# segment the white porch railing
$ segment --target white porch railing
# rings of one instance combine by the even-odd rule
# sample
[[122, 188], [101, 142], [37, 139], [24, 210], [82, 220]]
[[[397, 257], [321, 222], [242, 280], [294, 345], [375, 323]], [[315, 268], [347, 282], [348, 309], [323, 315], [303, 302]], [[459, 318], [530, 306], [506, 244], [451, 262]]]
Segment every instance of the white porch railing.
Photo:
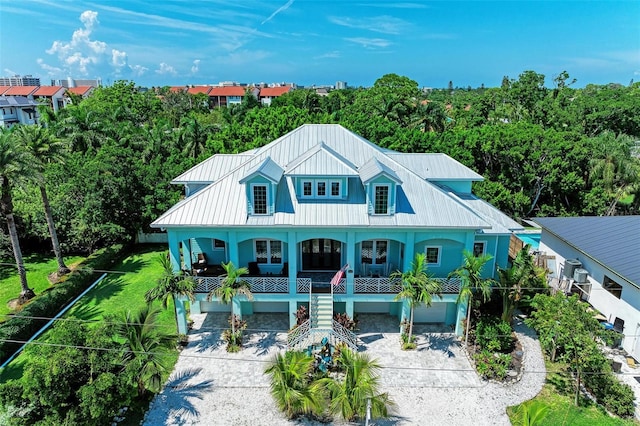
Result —
[[[243, 277], [243, 280], [247, 282], [251, 287], [251, 292], [256, 293], [288, 293], [288, 277]], [[207, 293], [214, 290], [222, 285], [223, 276], [217, 277], [195, 277], [197, 285], [196, 288], [196, 293]]]
[[398, 293], [401, 288], [401, 281], [398, 279], [391, 279], [388, 277], [375, 278], [365, 277], [354, 278], [354, 293]]
[[309, 346], [315, 345], [319, 345], [326, 336], [329, 342], [333, 347], [339, 343], [345, 343], [352, 351], [357, 351], [357, 338], [355, 334], [335, 321], [333, 321], [333, 329], [315, 329], [310, 327], [310, 320], [307, 320], [290, 332], [287, 339], [288, 348], [292, 350], [301, 350]]
[[442, 293], [457, 293], [460, 291], [461, 283], [459, 278], [434, 278], [441, 283], [442, 287]]
[[297, 293], [309, 293], [311, 288], [311, 284], [312, 282], [311, 278], [298, 278], [296, 279]]

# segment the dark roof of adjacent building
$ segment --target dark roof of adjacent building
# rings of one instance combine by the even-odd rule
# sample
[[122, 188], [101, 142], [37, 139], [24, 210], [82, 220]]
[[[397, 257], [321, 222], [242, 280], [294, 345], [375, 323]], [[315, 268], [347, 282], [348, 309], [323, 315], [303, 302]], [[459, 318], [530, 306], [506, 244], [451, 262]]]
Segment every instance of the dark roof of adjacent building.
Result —
[[[630, 216], [578, 217], [552, 217], [534, 219], [544, 230], [549, 232], [619, 275], [634, 284], [640, 286], [640, 216]], [[544, 231], [542, 236], [544, 244]]]

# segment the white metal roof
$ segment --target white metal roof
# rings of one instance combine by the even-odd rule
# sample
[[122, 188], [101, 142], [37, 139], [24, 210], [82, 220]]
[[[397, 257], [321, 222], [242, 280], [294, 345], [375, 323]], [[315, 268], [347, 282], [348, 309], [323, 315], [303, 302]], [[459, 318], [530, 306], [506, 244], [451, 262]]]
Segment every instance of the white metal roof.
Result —
[[357, 176], [358, 172], [355, 170], [355, 166], [344, 157], [333, 150], [325, 144], [321, 142], [293, 161], [286, 166], [286, 175], [305, 176]]
[[[462, 200], [432, 183], [424, 180], [421, 174], [392, 159], [386, 151], [339, 125], [304, 125], [254, 151], [252, 157], [244, 153], [240, 161], [245, 161], [205, 188], [171, 208], [153, 223], [153, 227], [171, 227], [190, 226], [201, 227], [266, 225], [271, 226], [339, 227], [393, 227], [489, 229], [495, 226], [485, 215], [477, 212]], [[241, 181], [249, 172], [262, 164], [268, 157], [278, 165], [292, 164], [322, 142], [326, 147], [323, 154], [333, 151], [358, 169], [374, 158], [386, 169], [392, 170], [402, 184], [398, 186], [395, 215], [385, 216], [369, 215], [362, 183], [358, 177], [348, 177], [348, 200], [329, 199], [321, 201], [300, 199], [296, 197], [292, 178], [286, 174], [279, 182], [276, 197], [275, 214], [267, 216], [248, 216], [246, 194]]]
[[394, 181], [399, 184], [403, 183], [402, 182], [396, 173], [392, 168], [387, 165], [380, 162], [377, 158], [373, 157], [366, 163], [359, 168], [359, 174], [361, 179], [364, 184], [368, 183], [376, 177], [382, 174], [386, 175]]
[[452, 181], [456, 180], [477, 181], [485, 180], [482, 176], [462, 164], [456, 160], [443, 153], [399, 153], [391, 151], [387, 153], [389, 157], [406, 167], [412, 170], [426, 180], [447, 180]]
[[171, 181], [172, 184], [203, 183], [211, 183], [223, 176], [232, 170], [253, 157], [252, 155], [238, 154], [216, 154], [188, 170]]
[[278, 183], [280, 180], [284, 171], [282, 168], [269, 157], [268, 157], [260, 163], [254, 166], [246, 172], [246, 174], [240, 181], [240, 183], [244, 183], [248, 180], [255, 175], [260, 175], [268, 179], [274, 183]]

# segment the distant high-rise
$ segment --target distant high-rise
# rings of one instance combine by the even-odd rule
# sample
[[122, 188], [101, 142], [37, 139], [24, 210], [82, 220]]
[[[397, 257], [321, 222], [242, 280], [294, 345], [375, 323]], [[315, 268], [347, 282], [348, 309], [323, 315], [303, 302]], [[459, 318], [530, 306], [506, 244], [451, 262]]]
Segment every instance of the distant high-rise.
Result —
[[87, 86], [98, 87], [102, 86], [102, 82], [101, 78], [93, 79], [75, 79], [68, 77], [67, 79], [51, 80], [51, 86], [62, 86], [66, 88], [71, 88], [76, 87]]
[[336, 81], [335, 85], [335, 89], [346, 89], [347, 87], [347, 82], [345, 81]]
[[29, 75], [22, 76], [18, 75], [15, 75], [11, 77], [0, 77], [0, 86], [40, 86], [40, 78]]

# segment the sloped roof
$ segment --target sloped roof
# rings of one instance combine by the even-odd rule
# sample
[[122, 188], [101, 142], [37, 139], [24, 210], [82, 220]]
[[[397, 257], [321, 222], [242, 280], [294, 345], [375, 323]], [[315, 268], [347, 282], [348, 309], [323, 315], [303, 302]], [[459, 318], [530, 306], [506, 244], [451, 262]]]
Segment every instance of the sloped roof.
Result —
[[372, 158], [359, 169], [359, 173], [361, 180], [365, 185], [378, 176], [382, 174], [386, 175], [400, 185], [402, 182], [398, 176], [395, 171], [388, 166], [382, 163], [376, 158]]
[[5, 92], [11, 87], [13, 86], [0, 86], [0, 95], [4, 94], [4, 92]]
[[277, 97], [287, 93], [292, 90], [292, 87], [288, 86], [281, 86], [279, 87], [269, 87], [261, 88], [260, 91], [260, 96], [263, 97]]
[[549, 217], [532, 219], [543, 228], [542, 240], [544, 244], [545, 231], [554, 235], [563, 241], [640, 288], [640, 216], [630, 216], [576, 217]]
[[244, 96], [245, 92], [247, 88], [242, 86], [227, 86], [223, 87], [212, 87], [209, 93], [209, 96]]
[[443, 187], [443, 189], [450, 191], [452, 195], [460, 200], [472, 210], [483, 217], [486, 221], [492, 225], [492, 229], [483, 231], [486, 234], [507, 234], [516, 231], [520, 231], [525, 230], [523, 226], [506, 215], [498, 209], [489, 203], [473, 194], [464, 193], [464, 194], [454, 192], [447, 187]]
[[0, 106], [11, 107], [38, 107], [39, 103], [31, 99], [29, 99], [23, 96], [0, 96]]
[[[336, 124], [316, 125], [307, 124], [300, 127], [262, 147], [243, 154], [245, 161], [206, 187], [171, 208], [153, 223], [153, 227], [179, 227], [186, 226], [199, 227], [260, 226], [351, 227], [386, 227], [488, 229], [492, 226], [485, 218], [473, 211], [466, 205], [427, 180], [386, 156], [384, 150], [341, 126]], [[295, 191], [293, 177], [284, 175], [277, 188], [274, 214], [267, 216], [248, 216], [246, 194], [241, 180], [264, 163], [267, 158], [280, 165], [288, 165], [321, 142], [358, 168], [376, 157], [381, 164], [380, 168], [393, 170], [402, 184], [398, 189], [395, 215], [385, 216], [369, 216], [362, 184], [358, 178], [348, 179], [348, 200], [298, 200]]]
[[169, 91], [175, 93], [184, 92], [189, 88], [186, 86], [173, 86], [169, 88]]
[[78, 87], [69, 88], [65, 89], [69, 92], [78, 95], [83, 96], [93, 89], [93, 86], [76, 86]]
[[390, 152], [386, 155], [418, 174], [426, 180], [444, 180], [453, 181], [457, 180], [474, 181], [484, 181], [484, 177], [454, 159], [443, 153], [420, 153], [412, 154], [404, 153]]
[[286, 174], [293, 176], [356, 176], [359, 175], [354, 165], [345, 158], [327, 146], [324, 142], [321, 142], [286, 166]]
[[280, 180], [284, 171], [276, 162], [271, 159], [271, 157], [267, 157], [266, 159], [252, 168], [248, 170], [247, 174], [240, 180], [240, 184], [245, 182], [254, 176], [260, 175], [266, 178], [274, 183], [278, 183]]
[[172, 184], [203, 183], [211, 183], [228, 173], [243, 163], [251, 159], [253, 155], [235, 154], [216, 154], [193, 167], [171, 181]]
[[3, 93], [3, 95], [8, 96], [27, 96], [32, 94], [40, 87], [38, 86], [11, 86], [10, 88]]
[[34, 93], [33, 91], [33, 96], [52, 96], [60, 92], [60, 93], [64, 93], [64, 87], [62, 86], [40, 86]]
[[210, 92], [211, 88], [210, 86], [195, 86], [197, 87], [192, 87], [187, 90], [188, 93], [193, 95], [198, 94], [207, 94]]

